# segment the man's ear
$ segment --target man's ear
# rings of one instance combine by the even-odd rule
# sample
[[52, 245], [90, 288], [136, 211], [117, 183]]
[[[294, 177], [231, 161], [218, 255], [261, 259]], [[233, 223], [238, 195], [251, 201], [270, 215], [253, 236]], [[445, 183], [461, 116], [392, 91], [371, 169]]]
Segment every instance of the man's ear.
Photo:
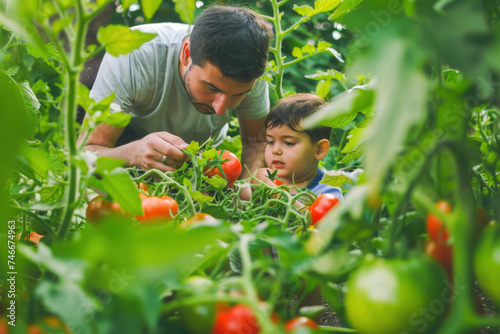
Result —
[[182, 65], [187, 67], [189, 64], [191, 60], [190, 55], [190, 42], [191, 41], [187, 40], [183, 42], [181, 53], [181, 61]]
[[316, 145], [316, 151], [315, 158], [318, 160], [320, 160], [324, 158], [327, 154], [330, 146], [329, 142], [330, 141], [326, 139], [322, 139], [318, 141]]

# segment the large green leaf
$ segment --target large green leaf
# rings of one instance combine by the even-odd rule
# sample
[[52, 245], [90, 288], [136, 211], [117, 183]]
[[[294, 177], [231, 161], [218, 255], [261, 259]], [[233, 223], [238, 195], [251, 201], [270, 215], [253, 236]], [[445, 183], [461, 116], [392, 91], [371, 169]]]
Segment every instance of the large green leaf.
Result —
[[360, 87], [356, 87], [348, 91], [338, 95], [333, 99], [328, 106], [310, 116], [304, 120], [304, 127], [313, 127], [319, 124], [332, 127], [342, 127], [354, 119], [359, 112], [364, 113], [371, 111], [371, 107], [373, 104], [374, 95], [373, 91], [365, 86]]
[[175, 4], [175, 9], [177, 13], [183, 22], [190, 24], [194, 23], [194, 12], [196, 8], [196, 1], [194, 0], [174, 0]]
[[116, 57], [122, 54], [126, 54], [140, 47], [144, 43], [149, 41], [156, 37], [156, 34], [146, 33], [137, 30], [133, 30], [124, 25], [108, 25], [108, 26], [99, 28], [97, 36], [98, 41], [105, 46], [107, 52]]
[[[7, 236], [7, 221], [14, 219], [14, 213], [8, 207], [9, 200], [6, 190], [5, 183], [13, 173], [13, 169], [15, 165], [14, 158], [20, 150], [23, 139], [31, 135], [26, 109], [21, 92], [17, 83], [9, 76], [0, 69], [0, 100], [2, 104], [0, 114], [0, 140], [3, 144], [0, 150], [0, 222], [0, 238]], [[3, 266], [8, 262], [5, 257], [8, 253], [2, 251], [0, 257], [0, 270], [4, 270]], [[4, 238], [1, 244], [6, 246], [7, 244]]]
[[357, 6], [365, 0], [343, 0], [332, 15], [329, 18], [329, 20], [335, 20], [339, 19], [346, 14], [352, 10]]
[[426, 77], [420, 68], [420, 62], [418, 50], [409, 43], [413, 41], [403, 40], [397, 37], [393, 37], [379, 49], [376, 68], [376, 80], [377, 84], [376, 109], [375, 117], [370, 125], [366, 130], [366, 172], [373, 191], [377, 191], [382, 185], [387, 172], [402, 148], [410, 130], [425, 118], [428, 82]]
[[162, 2], [162, 0], [142, 0], [141, 5], [142, 3], [142, 9], [146, 19], [149, 20], [152, 18], [158, 9]]

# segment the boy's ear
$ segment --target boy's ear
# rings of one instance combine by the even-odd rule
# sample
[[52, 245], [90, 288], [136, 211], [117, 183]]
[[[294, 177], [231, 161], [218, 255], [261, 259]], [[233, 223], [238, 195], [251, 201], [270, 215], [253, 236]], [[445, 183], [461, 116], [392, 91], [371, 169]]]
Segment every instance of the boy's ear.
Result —
[[330, 146], [329, 142], [330, 141], [326, 139], [322, 139], [318, 141], [316, 145], [316, 151], [315, 158], [318, 160], [320, 160], [324, 158], [327, 154]]

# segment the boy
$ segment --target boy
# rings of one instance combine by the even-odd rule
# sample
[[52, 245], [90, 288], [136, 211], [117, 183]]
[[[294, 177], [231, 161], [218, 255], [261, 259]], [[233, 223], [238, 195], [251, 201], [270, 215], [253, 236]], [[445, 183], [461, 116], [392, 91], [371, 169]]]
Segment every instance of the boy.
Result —
[[292, 192], [297, 192], [293, 187], [309, 189], [317, 195], [329, 192], [339, 199], [343, 200], [342, 191], [337, 187], [333, 187], [320, 183], [325, 173], [318, 168], [319, 161], [327, 155], [330, 146], [329, 142], [331, 128], [320, 126], [305, 130], [301, 126], [303, 119], [314, 113], [326, 105], [324, 100], [313, 94], [296, 94], [284, 98], [272, 109], [265, 119], [266, 137], [265, 160], [268, 168], [260, 168], [255, 173], [255, 177], [272, 187], [278, 186], [268, 178], [268, 172], [278, 171], [277, 175]]

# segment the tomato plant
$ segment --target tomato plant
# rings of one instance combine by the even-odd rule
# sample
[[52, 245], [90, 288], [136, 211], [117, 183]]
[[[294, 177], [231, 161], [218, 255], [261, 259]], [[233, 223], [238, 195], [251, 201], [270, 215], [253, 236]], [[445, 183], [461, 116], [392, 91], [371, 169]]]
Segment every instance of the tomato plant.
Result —
[[339, 199], [334, 196], [335, 195], [329, 194], [321, 194], [308, 209], [311, 214], [311, 225], [316, 225], [328, 211], [334, 207], [339, 203]]
[[[443, 223], [441, 219], [434, 214], [430, 212], [427, 217], [426, 224], [427, 231], [431, 239], [438, 243], [446, 243], [449, 237], [448, 231], [446, 227]], [[451, 205], [445, 201], [439, 201], [435, 204], [437, 208], [444, 213], [451, 213], [452, 209]]]
[[150, 196], [142, 199], [142, 207], [144, 211], [144, 215], [138, 215], [137, 218], [141, 223], [148, 223], [154, 221], [162, 221], [166, 222], [172, 220], [177, 213], [179, 208], [177, 202], [169, 196], [155, 197], [157, 196]]
[[431, 318], [426, 318], [422, 310], [429, 307], [430, 303], [441, 300], [441, 295], [446, 287], [444, 283], [446, 279], [444, 272], [438, 264], [426, 258], [396, 259], [383, 259], [369, 256], [351, 276], [347, 282], [346, 303], [346, 314], [353, 327], [363, 333], [400, 333], [406, 331], [410, 333], [429, 332], [438, 325], [445, 314], [446, 303], [442, 300], [440, 309], [433, 314]]
[[493, 225], [484, 230], [479, 240], [474, 256], [474, 271], [479, 284], [482, 289], [498, 303], [500, 303], [500, 287], [498, 283], [500, 279], [500, 231], [498, 226]]
[[222, 173], [218, 166], [212, 167], [208, 167], [204, 169], [204, 174], [210, 178], [216, 175], [218, 175], [226, 179], [228, 183], [228, 187], [232, 188], [235, 182], [239, 177], [241, 173], [242, 169], [241, 163], [237, 157], [232, 152], [224, 150], [223, 152], [217, 150], [217, 152], [221, 159], [228, 160], [221, 163]]

